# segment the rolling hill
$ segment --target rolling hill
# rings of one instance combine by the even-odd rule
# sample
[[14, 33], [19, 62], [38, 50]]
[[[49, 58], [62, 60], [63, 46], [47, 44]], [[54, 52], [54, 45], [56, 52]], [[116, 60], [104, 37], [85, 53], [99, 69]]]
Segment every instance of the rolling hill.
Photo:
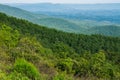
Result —
[[[38, 14], [31, 12], [27, 12], [29, 11], [22, 10], [18, 8], [12, 7], [5, 5], [0, 5], [0, 12], [1, 12], [5, 13], [11, 16], [13, 16], [19, 18], [25, 19], [34, 23], [45, 26], [51, 28], [52, 28], [63, 31], [68, 32], [76, 33], [89, 34], [87, 35], [94, 34], [100, 34], [110, 36], [120, 36], [120, 26], [118, 24], [112, 23], [108, 21], [101, 21], [103, 22], [95, 20], [94, 21], [92, 20], [83, 20], [75, 19], [75, 20], [73, 19], [74, 17], [72, 19], [70, 18], [60, 17], [61, 18], [57, 17], [59, 16], [55, 17], [56, 16], [52, 17], [49, 15], [44, 14], [40, 13], [42, 14]], [[69, 16], [69, 15], [69, 14], [66, 14], [66, 16]], [[104, 30], [104, 26], [106, 29], [107, 30]], [[46, 4], [42, 4], [45, 5], [47, 8]], [[85, 16], [81, 16], [81, 18], [83, 17]], [[114, 27], [114, 31], [113, 29], [112, 27]], [[71, 14], [70, 16], [70, 17], [71, 17]], [[111, 17], [110, 19], [112, 19]], [[57, 7], [57, 4], [56, 5]], [[106, 27], [107, 25], [107, 28]]]
[[120, 35], [120, 26], [110, 25], [112, 26], [102, 26], [94, 27], [87, 30], [91, 32], [89, 33], [94, 33], [103, 35], [107, 35], [116, 36], [116, 33], [119, 37]]
[[57, 29], [68, 32], [76, 32], [76, 29], [77, 31], [78, 29], [81, 34], [83, 30], [83, 28], [81, 28], [75, 24], [73, 23], [68, 21], [68, 20], [57, 18], [52, 17], [45, 15], [40, 15], [36, 14], [23, 10], [22, 10], [18, 8], [12, 7], [5, 5], [1, 5], [0, 3], [0, 12], [1, 12], [5, 13], [11, 16], [13, 16], [19, 18], [25, 19], [34, 23], [36, 23], [40, 25], [47, 26], [48, 27]]
[[88, 20], [103, 21], [107, 21], [116, 23], [120, 23], [120, 18], [119, 20], [120, 14], [120, 3], [106, 4], [108, 3], [104, 4], [60, 4], [44, 3], [37, 3], [29, 4], [25, 3], [27, 4], [7, 4], [15, 7], [16, 7], [32, 12], [40, 14], [43, 13], [41, 14], [46, 14], [50, 16], [60, 17], [61, 18], [65, 18], [79, 20]]

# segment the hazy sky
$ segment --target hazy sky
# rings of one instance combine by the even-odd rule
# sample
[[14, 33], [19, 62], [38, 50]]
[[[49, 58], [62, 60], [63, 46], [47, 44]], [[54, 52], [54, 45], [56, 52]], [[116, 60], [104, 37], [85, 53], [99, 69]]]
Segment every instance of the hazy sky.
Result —
[[45, 2], [58, 3], [120, 3], [120, 0], [0, 0], [0, 3], [36, 3]]

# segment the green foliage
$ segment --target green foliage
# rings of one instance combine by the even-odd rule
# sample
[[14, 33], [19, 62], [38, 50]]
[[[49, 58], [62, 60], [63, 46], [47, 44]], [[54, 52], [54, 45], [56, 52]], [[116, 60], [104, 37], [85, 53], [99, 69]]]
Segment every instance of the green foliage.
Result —
[[55, 66], [62, 71], [67, 71], [65, 72], [71, 73], [72, 71], [73, 63], [72, 59], [69, 58], [65, 59], [58, 61], [57, 65]]
[[75, 53], [74, 49], [67, 45], [63, 43], [57, 42], [54, 44], [53, 45], [52, 49], [53, 51], [53, 52], [57, 54], [58, 57], [59, 55], [59, 58], [66, 58], [74, 54]]
[[53, 45], [55, 47], [52, 49], [53, 51], [58, 53], [61, 52], [67, 52], [72, 53], [73, 52], [72, 49], [73, 48], [71, 48], [67, 45], [63, 43], [57, 42]]
[[[101, 74], [102, 77], [107, 75], [105, 75], [106, 73], [106, 71], [104, 71], [108, 69], [106, 69], [104, 70], [105, 67], [102, 67], [106, 65], [105, 61], [106, 63], [105, 53], [101, 52], [94, 54], [91, 59], [91, 61], [92, 67], [91, 65], [92, 70], [95, 75], [100, 76]], [[109, 77], [108, 75], [107, 77]], [[109, 66], [110, 66], [110, 65], [109, 64]], [[107, 68], [107, 67], [106, 66], [106, 68]]]
[[[81, 79], [101, 80], [101, 79], [106, 80], [104, 79], [111, 80], [119, 80], [120, 78], [120, 54], [119, 56], [120, 50], [120, 38], [116, 37], [117, 38], [111, 37], [107, 37], [99, 35], [90, 35], [92, 36], [74, 34], [70, 33], [71, 34], [58, 31], [52, 29], [48, 29], [28, 22], [26, 21], [17, 19], [12, 17], [8, 17], [4, 14], [0, 14], [0, 44], [0, 70], [2, 70], [0, 73], [0, 79], [7, 80], [45, 80], [52, 80], [50, 79], [57, 80], [71, 80], [76, 79], [80, 80]], [[8, 25], [10, 26], [5, 26]]]
[[4, 14], [0, 14], [0, 19], [1, 23], [11, 26], [12, 28], [18, 30], [21, 34], [25, 35], [26, 34], [30, 34], [32, 36], [36, 36], [36, 39], [42, 42], [40, 43], [45, 47], [50, 48], [55, 50], [56, 46], [53, 45], [57, 43], [55, 42], [59, 42], [65, 45], [67, 45], [73, 49], [77, 53], [84, 53], [85, 51], [89, 51], [93, 53], [95, 53], [99, 51], [100, 50], [108, 51], [113, 52], [120, 52], [120, 39], [118, 37], [112, 38], [114, 37], [107, 37], [100, 35], [93, 35], [89, 36], [80, 34], [68, 33], [63, 32], [52, 29], [50, 29], [34, 24], [31, 23], [27, 21], [18, 19], [11, 17], [9, 17]]
[[1, 37], [0, 41], [0, 45], [5, 46], [3, 45], [7, 45], [7, 47], [10, 47], [8, 48], [15, 46], [17, 43], [19, 36], [19, 34], [17, 30], [13, 30], [11, 27], [4, 25], [0, 25], [0, 39]]
[[101, 51], [100, 52], [93, 55], [92, 58], [93, 62], [96, 63], [101, 62], [99, 63], [104, 63], [106, 59], [105, 53]]
[[52, 79], [55, 80], [66, 80], [64, 75], [62, 74], [60, 74], [56, 76]]
[[86, 54], [86, 56], [84, 56], [80, 57], [79, 62], [77, 62], [74, 69], [75, 69], [75, 75], [79, 75], [82, 76], [80, 75], [85, 76], [89, 76], [87, 77], [92, 76], [97, 76], [98, 78], [109, 79], [114, 79], [112, 78], [116, 79], [120, 77], [116, 76], [116, 73], [119, 73], [119, 69], [117, 72], [117, 69], [115, 65], [112, 65], [112, 63], [106, 60], [106, 56], [104, 52], [102, 51], [99, 52], [94, 54]]
[[75, 61], [73, 67], [73, 68], [75, 71], [75, 75], [81, 76], [85, 76], [90, 74], [89, 67], [89, 61], [86, 59], [82, 57], [78, 60], [80, 61]]
[[8, 75], [0, 71], [0, 80], [31, 80], [29, 78], [20, 73], [14, 72], [13, 72]]
[[67, 76], [66, 77], [65, 71], [64, 73], [60, 73], [54, 76], [52, 80], [73, 80], [71, 77]]
[[33, 64], [30, 63], [23, 59], [17, 59], [14, 65], [14, 71], [16, 71], [17, 72], [25, 75], [31, 79], [38, 80], [40, 79], [40, 74]]
[[30, 80], [30, 79], [21, 73], [13, 72], [8, 76], [8, 79], [13, 80]]
[[6, 74], [4, 73], [0, 70], [0, 80], [7, 80]]

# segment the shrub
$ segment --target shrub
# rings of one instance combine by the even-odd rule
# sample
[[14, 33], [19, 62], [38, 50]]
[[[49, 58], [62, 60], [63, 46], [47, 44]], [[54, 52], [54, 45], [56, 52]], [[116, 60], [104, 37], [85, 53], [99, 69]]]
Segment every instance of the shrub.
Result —
[[33, 80], [37, 80], [40, 79], [40, 74], [34, 65], [28, 62], [24, 59], [17, 59], [14, 65], [14, 71], [18, 72], [19, 73], [26, 75], [27, 77]]
[[67, 73], [71, 73], [72, 72], [73, 62], [71, 58], [66, 58], [68, 59], [64, 59], [60, 60], [57, 64], [56, 67], [62, 71], [67, 71]]
[[14, 72], [11, 73], [7, 78], [10, 80], [30, 80], [30, 79], [21, 73], [18, 73], [14, 71]]
[[16, 45], [18, 41], [20, 35], [18, 31], [16, 30], [14, 30], [10, 27], [5, 25], [1, 25], [3, 26], [0, 26], [0, 45], [4, 46], [2, 45], [6, 46], [5, 45], [10, 48]]
[[60, 73], [55, 76], [54, 77], [52, 80], [74, 80], [72, 78], [67, 76], [65, 72], [64, 73]]
[[0, 80], [6, 80], [6, 78], [7, 78], [5, 73], [3, 73], [0, 69]]

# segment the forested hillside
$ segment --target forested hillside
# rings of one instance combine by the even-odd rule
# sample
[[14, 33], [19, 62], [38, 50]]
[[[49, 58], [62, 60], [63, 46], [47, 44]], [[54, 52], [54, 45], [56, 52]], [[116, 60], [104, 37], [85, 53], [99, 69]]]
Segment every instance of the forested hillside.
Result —
[[80, 34], [68, 33], [63, 32], [52, 29], [45, 28], [45, 27], [34, 24], [25, 20], [19, 19], [12, 17], [10, 17], [2, 13], [0, 13], [0, 80], [119, 80], [120, 78], [120, 62], [119, 64], [120, 58], [120, 38], [118, 37], [110, 37], [99, 35], [84, 35]]

